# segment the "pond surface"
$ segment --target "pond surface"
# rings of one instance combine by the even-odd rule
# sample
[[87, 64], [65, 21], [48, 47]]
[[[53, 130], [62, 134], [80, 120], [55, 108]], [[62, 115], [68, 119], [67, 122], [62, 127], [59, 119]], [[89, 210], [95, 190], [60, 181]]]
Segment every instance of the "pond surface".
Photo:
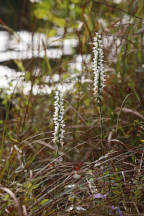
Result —
[[[35, 58], [44, 58], [45, 54], [49, 59], [58, 59], [62, 57], [62, 55], [72, 55], [73, 49], [77, 46], [78, 42], [76, 39], [66, 39], [62, 41], [60, 37], [55, 37], [47, 39], [44, 34], [36, 33], [32, 35], [32, 33], [24, 31], [18, 32], [14, 35], [10, 35], [7, 31], [0, 31], [0, 88], [7, 90], [7, 93], [12, 93], [16, 87], [23, 88], [24, 93], [28, 93], [31, 88], [31, 82], [24, 82], [24, 77], [25, 73], [23, 72], [17, 71], [13, 69], [3, 65], [6, 62], [13, 60], [21, 60]], [[70, 67], [73, 71], [74, 69], [81, 70], [82, 59], [78, 55], [74, 63], [70, 62]], [[33, 94], [45, 93], [49, 93], [52, 91], [47, 86], [40, 89], [39, 86], [33, 86]], [[59, 75], [55, 74], [52, 78], [54, 82], [59, 80]], [[45, 80], [49, 81], [51, 79], [47, 76]], [[34, 72], [36, 72], [40, 69], [36, 69], [38, 70]]]
[[[27, 95], [31, 89], [31, 83], [24, 81], [25, 76], [24, 72], [17, 71], [9, 67], [8, 66], [8, 62], [15, 60], [26, 60], [34, 58], [38, 58], [43, 59], [46, 55], [48, 59], [59, 59], [63, 56], [70, 56], [74, 53], [74, 49], [78, 46], [78, 39], [66, 39], [62, 40], [63, 31], [61, 30], [59, 33], [59, 37], [46, 38], [44, 34], [40, 33], [36, 33], [32, 34], [31, 32], [23, 31], [17, 32], [13, 34], [10, 34], [6, 31], [0, 31], [0, 89], [5, 89], [8, 94], [14, 91], [21, 90]], [[89, 63], [87, 64], [90, 68], [90, 64], [91, 55], [80, 55], [78, 54], [73, 56], [73, 60], [69, 61], [68, 70], [70, 73], [70, 78], [79, 75], [73, 72], [77, 70], [80, 74], [83, 69], [84, 63]], [[116, 61], [115, 53], [118, 47], [120, 46], [121, 42], [119, 38], [115, 38], [111, 35], [103, 37], [104, 47], [112, 49], [109, 57], [115, 61]], [[44, 79], [48, 84], [40, 88], [37, 84], [33, 86], [33, 94], [49, 94], [52, 89], [50, 88], [48, 83], [52, 81], [56, 83], [59, 79], [59, 74], [54, 74], [52, 78], [45, 76]], [[32, 72], [38, 75], [40, 71], [40, 68], [35, 68]], [[68, 89], [72, 87], [70, 84], [66, 84], [64, 89]], [[104, 26], [106, 25], [103, 19], [100, 19], [99, 22]], [[81, 82], [90, 81], [85, 79], [83, 77]]]

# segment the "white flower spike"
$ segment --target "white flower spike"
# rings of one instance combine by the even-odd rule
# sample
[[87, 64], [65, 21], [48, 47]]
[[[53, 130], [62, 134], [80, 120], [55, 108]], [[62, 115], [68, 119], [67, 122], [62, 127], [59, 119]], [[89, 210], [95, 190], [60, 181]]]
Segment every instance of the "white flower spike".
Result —
[[64, 128], [65, 126], [63, 118], [64, 117], [64, 113], [63, 98], [63, 94], [62, 89], [58, 89], [56, 92], [55, 99], [54, 107], [55, 107], [54, 117], [53, 118], [55, 127], [54, 131], [54, 135], [53, 142], [55, 143], [56, 147], [56, 152], [58, 152], [58, 148], [59, 148], [61, 144], [62, 148], [64, 143], [63, 141], [64, 135]]
[[105, 77], [104, 70], [103, 62], [104, 60], [103, 47], [101, 37], [102, 36], [98, 33], [96, 33], [96, 34], [93, 41], [93, 57], [92, 68], [94, 75], [94, 94], [98, 103], [102, 102], [101, 101], [103, 88], [104, 88]]

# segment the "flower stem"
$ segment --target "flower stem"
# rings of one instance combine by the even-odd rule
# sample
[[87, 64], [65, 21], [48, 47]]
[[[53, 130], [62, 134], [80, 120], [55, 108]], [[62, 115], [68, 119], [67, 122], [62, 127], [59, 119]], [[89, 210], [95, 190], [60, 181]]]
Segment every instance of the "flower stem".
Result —
[[100, 117], [100, 121], [101, 135], [101, 146], [102, 156], [104, 153], [104, 144], [103, 143], [104, 139], [103, 126], [102, 113], [102, 104], [100, 99], [99, 104], [99, 109]]

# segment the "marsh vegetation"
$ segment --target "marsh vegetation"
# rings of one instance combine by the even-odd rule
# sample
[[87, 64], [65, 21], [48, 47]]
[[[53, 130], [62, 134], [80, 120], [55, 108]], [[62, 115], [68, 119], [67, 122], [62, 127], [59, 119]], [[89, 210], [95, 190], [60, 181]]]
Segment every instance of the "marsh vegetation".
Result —
[[0, 108], [0, 215], [21, 216], [92, 215], [104, 216], [111, 215], [144, 215], [144, 120], [144, 7], [143, 0], [120, 1], [116, 0], [103, 1], [91, 0], [51, 0], [33, 1], [27, 0], [21, 1], [4, 1], [0, 8], [0, 89], [1, 93]]

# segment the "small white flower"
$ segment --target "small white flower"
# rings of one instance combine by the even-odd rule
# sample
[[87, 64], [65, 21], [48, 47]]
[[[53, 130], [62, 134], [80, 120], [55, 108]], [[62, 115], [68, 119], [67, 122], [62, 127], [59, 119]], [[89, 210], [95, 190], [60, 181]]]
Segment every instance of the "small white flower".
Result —
[[68, 184], [70, 185], [66, 185], [65, 188], [71, 189], [72, 187], [72, 189], [76, 187], [76, 185], [74, 184]]
[[76, 206], [75, 209], [78, 211], [86, 211], [86, 209], [80, 206]]
[[96, 34], [95, 38], [94, 36], [93, 45], [93, 57], [92, 68], [94, 75], [94, 95], [95, 95], [98, 102], [99, 103], [101, 101], [102, 93], [104, 86], [105, 78], [103, 62], [104, 60], [104, 56], [102, 46], [103, 48], [101, 37], [101, 35], [97, 33]]
[[66, 212], [70, 212], [70, 211], [74, 210], [74, 206], [72, 204], [66, 211]]
[[81, 174], [80, 176], [75, 170], [73, 177], [75, 179], [80, 179], [81, 178]]

